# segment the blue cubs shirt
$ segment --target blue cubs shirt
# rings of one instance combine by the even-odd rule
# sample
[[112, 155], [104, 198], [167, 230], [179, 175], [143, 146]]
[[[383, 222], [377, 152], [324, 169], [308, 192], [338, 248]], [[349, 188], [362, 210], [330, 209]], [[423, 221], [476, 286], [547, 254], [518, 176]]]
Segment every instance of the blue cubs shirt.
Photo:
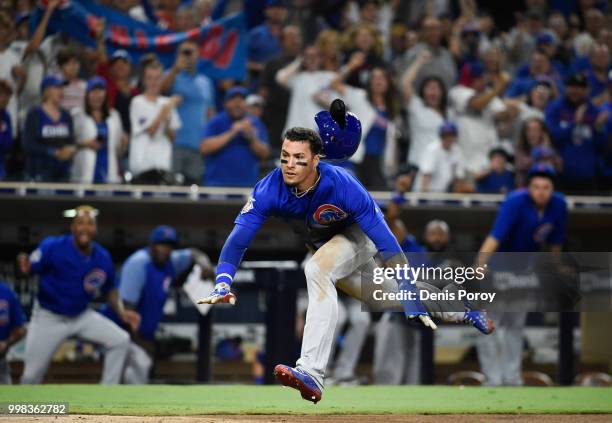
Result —
[[24, 325], [26, 318], [22, 308], [15, 294], [8, 285], [0, 281], [0, 341], [6, 341], [14, 329]]
[[84, 255], [78, 249], [72, 235], [45, 238], [36, 250], [30, 256], [32, 273], [40, 274], [38, 301], [42, 307], [55, 313], [71, 317], [77, 316], [83, 312], [91, 301], [102, 294], [106, 294], [115, 287], [115, 269], [109, 252], [97, 243], [93, 243], [91, 255]]
[[491, 172], [485, 177], [477, 181], [476, 185], [478, 193], [489, 193], [493, 194], [506, 193], [512, 191], [514, 188], [514, 174], [511, 170], [506, 170], [501, 173]]
[[3, 180], [6, 176], [5, 164], [5, 160], [6, 156], [13, 144], [13, 135], [12, 130], [11, 119], [8, 113], [4, 110], [0, 110], [0, 180]]
[[96, 153], [96, 159], [94, 171], [94, 183], [106, 183], [108, 178], [108, 157], [109, 152], [108, 147], [108, 126], [105, 120], [96, 124], [97, 130], [97, 140], [102, 146]]
[[259, 228], [268, 217], [277, 217], [287, 221], [300, 221], [305, 223], [310, 238], [308, 243], [317, 248], [351, 225], [357, 223], [374, 243], [385, 260], [401, 252], [400, 246], [386, 224], [382, 212], [365, 188], [357, 179], [344, 169], [327, 163], [320, 163], [318, 167], [320, 181], [316, 188], [308, 195], [298, 198], [284, 182], [281, 169], [277, 168], [270, 173], [255, 186], [252, 196], [243, 208], [235, 221], [236, 225], [221, 252], [220, 262], [226, 262], [237, 267], [245, 250]]
[[[241, 135], [237, 135], [224, 146], [212, 154], [205, 156], [204, 177], [203, 186], [234, 187], [251, 187], [257, 182], [259, 175], [259, 159], [251, 149], [245, 137]], [[234, 122], [225, 111], [213, 117], [205, 127], [202, 138], [219, 135], [229, 130]], [[258, 138], [264, 143], [268, 143], [267, 129], [261, 120], [251, 115], [245, 115], [256, 128]]]
[[[163, 316], [163, 308], [168, 295], [169, 289], [175, 277], [189, 268], [193, 261], [192, 255], [189, 249], [174, 250], [171, 254], [170, 259], [163, 266], [158, 266], [152, 261], [148, 247], [139, 250], [132, 254], [125, 262], [120, 273], [119, 282], [119, 288], [120, 296], [123, 301], [132, 305], [141, 316], [141, 322], [138, 332], [145, 339], [153, 340], [156, 329]], [[105, 305], [102, 312], [123, 327], [125, 327], [124, 323], [120, 321], [114, 310]]]
[[500, 244], [498, 251], [503, 252], [536, 252], [541, 250], [544, 244], [561, 245], [565, 241], [567, 213], [567, 204], [562, 194], [554, 193], [544, 212], [539, 215], [526, 189], [519, 189], [509, 194], [500, 208], [491, 234]]

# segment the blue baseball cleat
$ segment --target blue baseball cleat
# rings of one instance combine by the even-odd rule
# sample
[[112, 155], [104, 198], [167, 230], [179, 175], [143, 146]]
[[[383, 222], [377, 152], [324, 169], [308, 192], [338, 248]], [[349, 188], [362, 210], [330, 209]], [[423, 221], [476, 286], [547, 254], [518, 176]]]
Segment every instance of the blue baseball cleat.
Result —
[[274, 369], [274, 374], [276, 378], [282, 385], [296, 389], [301, 393], [302, 398], [317, 404], [316, 403], [321, 400], [322, 395], [322, 391], [317, 385], [314, 379], [308, 374], [298, 368], [294, 368], [284, 365], [277, 365]]
[[462, 320], [466, 323], [470, 324], [482, 333], [486, 335], [491, 334], [494, 330], [494, 324], [492, 320], [488, 317], [485, 311], [471, 310], [467, 309]]

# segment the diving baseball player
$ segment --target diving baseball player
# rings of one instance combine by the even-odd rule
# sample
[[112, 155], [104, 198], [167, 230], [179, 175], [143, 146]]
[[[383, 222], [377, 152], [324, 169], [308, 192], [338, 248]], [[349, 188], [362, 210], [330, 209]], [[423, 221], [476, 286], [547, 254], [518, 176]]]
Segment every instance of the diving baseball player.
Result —
[[116, 384], [120, 382], [129, 344], [129, 335], [112, 321], [88, 307], [89, 302], [100, 295], [106, 295], [109, 303], [125, 323], [138, 327], [140, 317], [136, 312], [124, 309], [115, 285], [114, 266], [109, 252], [93, 240], [97, 230], [96, 217], [99, 211], [89, 206], [80, 206], [72, 211], [74, 216], [71, 226], [71, 234], [46, 238], [29, 257], [23, 253], [18, 256], [18, 266], [22, 275], [38, 274], [40, 278], [37, 302], [34, 307], [26, 339], [24, 372], [20, 383], [27, 384], [41, 383], [54, 353], [64, 340], [73, 336], [103, 345], [106, 349], [101, 384]]
[[[269, 216], [274, 216], [289, 221], [297, 220], [305, 223], [308, 229], [308, 245], [316, 251], [305, 266], [309, 302], [300, 357], [295, 368], [283, 365], [275, 366], [275, 374], [280, 383], [299, 390], [303, 398], [316, 403], [322, 398], [324, 374], [330, 354], [338, 315], [337, 288], [369, 305], [377, 305], [373, 297], [362, 294], [361, 283], [362, 277], [371, 281], [376, 264], [374, 257], [378, 253], [387, 267], [407, 264], [404, 254], [385, 222], [381, 211], [367, 191], [356, 178], [343, 169], [321, 161], [324, 153], [326, 159], [340, 160], [349, 158], [358, 147], [361, 135], [361, 126], [357, 116], [345, 111], [344, 103], [337, 99], [331, 105], [331, 112], [323, 111], [315, 116], [321, 136], [314, 131], [304, 128], [291, 128], [285, 134], [281, 152], [281, 165], [256, 184], [252, 195], [236, 219], [235, 225], [222, 250], [216, 272], [216, 287], [201, 303], [235, 302], [236, 298], [230, 289], [234, 275], [245, 251], [259, 228]], [[404, 311], [408, 317], [418, 317], [421, 322], [432, 329], [437, 328], [429, 315], [448, 321], [461, 322], [464, 313], [443, 312], [443, 304], [431, 301], [421, 303], [416, 295], [404, 295], [404, 301], [393, 301], [390, 307]], [[387, 278], [380, 286], [384, 292], [399, 292], [416, 292], [414, 281], [405, 278], [397, 281]]]

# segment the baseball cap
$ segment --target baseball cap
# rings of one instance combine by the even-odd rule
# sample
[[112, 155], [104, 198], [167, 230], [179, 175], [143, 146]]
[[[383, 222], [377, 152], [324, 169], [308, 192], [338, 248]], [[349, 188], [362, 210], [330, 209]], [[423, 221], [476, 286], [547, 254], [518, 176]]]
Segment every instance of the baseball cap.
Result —
[[554, 184], [556, 173], [554, 169], [550, 164], [544, 163], [536, 163], [530, 167], [527, 177], [527, 183], [534, 177], [545, 177], [550, 179]]
[[539, 45], [541, 44], [550, 45], [556, 44], [556, 39], [551, 33], [547, 32], [542, 32], [537, 36], [536, 40], [536, 44]]
[[586, 77], [581, 73], [576, 73], [566, 78], [564, 82], [565, 86], [572, 86], [587, 87], [588, 83]]
[[480, 28], [477, 24], [473, 23], [466, 23], [468, 24], [464, 25], [461, 31], [462, 35], [473, 34], [477, 35], [480, 34]]
[[285, 1], [281, 0], [267, 0], [266, 3], [266, 7], [281, 7], [285, 8], [286, 6]]
[[43, 92], [49, 87], [63, 87], [66, 83], [64, 79], [60, 77], [53, 75], [49, 75], [44, 78], [41, 82], [40, 87], [40, 91]]
[[112, 54], [110, 59], [110, 63], [113, 63], [114, 61], [122, 59], [130, 63], [132, 62], [129, 54], [126, 50], [122, 49], [118, 49]]
[[162, 243], [177, 244], [178, 241], [177, 234], [174, 228], [166, 225], [162, 225], [155, 227], [152, 231], [150, 235], [150, 242], [154, 244], [157, 243]]
[[450, 121], [446, 121], [440, 126], [439, 131], [439, 135], [441, 136], [451, 134], [457, 135], [458, 131], [458, 129], [455, 123]]
[[86, 91], [88, 92], [94, 89], [100, 88], [106, 90], [107, 86], [106, 80], [101, 77], [97, 76], [90, 78], [87, 83]]
[[491, 158], [495, 155], [498, 154], [500, 154], [504, 156], [506, 160], [509, 160], [510, 159], [510, 155], [504, 148], [500, 147], [497, 147], [490, 150], [488, 155], [490, 159]]
[[241, 96], [245, 99], [248, 95], [248, 91], [245, 87], [239, 86], [235, 86], [230, 88], [229, 88], [225, 94], [224, 99], [224, 101], [226, 101], [237, 95]]

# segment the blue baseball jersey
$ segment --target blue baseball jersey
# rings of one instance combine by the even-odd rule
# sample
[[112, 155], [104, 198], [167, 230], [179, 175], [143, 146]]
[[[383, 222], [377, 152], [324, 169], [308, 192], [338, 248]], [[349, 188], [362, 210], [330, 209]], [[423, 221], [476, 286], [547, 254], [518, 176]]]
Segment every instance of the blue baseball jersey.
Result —
[[0, 341], [6, 341], [14, 329], [24, 325], [26, 318], [20, 303], [15, 294], [9, 286], [2, 282], [0, 282]]
[[385, 260], [401, 252], [401, 248], [385, 222], [383, 214], [364, 186], [352, 175], [344, 169], [327, 163], [319, 163], [318, 170], [321, 179], [313, 192], [298, 198], [284, 182], [281, 169], [277, 168], [256, 184], [252, 195], [236, 219], [236, 225], [221, 252], [220, 263], [228, 263], [235, 268], [239, 263], [245, 250], [258, 229], [268, 217], [277, 217], [289, 222], [298, 221], [305, 222], [309, 237], [309, 244], [316, 249], [349, 226], [357, 223], [374, 243]]
[[567, 213], [567, 204], [562, 194], [555, 192], [542, 214], [537, 211], [526, 189], [519, 189], [509, 194], [499, 210], [491, 234], [500, 244], [498, 251], [503, 252], [533, 252], [540, 251], [545, 244], [560, 245], [565, 241]]
[[4, 179], [6, 175], [5, 164], [5, 159], [13, 144], [13, 133], [12, 128], [11, 119], [8, 113], [4, 110], [0, 110], [0, 180]]
[[[119, 278], [119, 291], [121, 299], [134, 307], [141, 317], [141, 323], [138, 331], [140, 336], [153, 341], [155, 332], [163, 316], [163, 308], [168, 295], [169, 289], [175, 277], [189, 268], [193, 261], [192, 254], [189, 249], [174, 250], [171, 254], [170, 259], [163, 266], [158, 266], [153, 262], [148, 248], [143, 248], [132, 254], [123, 265]], [[111, 308], [106, 305], [102, 308], [102, 312], [121, 326], [126, 327]]]
[[74, 317], [82, 313], [87, 307], [90, 302], [101, 294], [106, 294], [115, 287], [115, 271], [111, 256], [108, 251], [97, 243], [93, 242], [91, 255], [85, 255], [78, 250], [72, 235], [45, 238], [36, 250], [30, 255], [31, 267], [31, 272], [40, 275], [38, 301], [42, 307], [56, 313], [70, 317]]
[[101, 122], [96, 123], [97, 131], [97, 141], [101, 144], [101, 148], [96, 153], [96, 158], [94, 170], [94, 183], [106, 183], [108, 179], [108, 160], [109, 156], [108, 143], [108, 126], [105, 120]]

